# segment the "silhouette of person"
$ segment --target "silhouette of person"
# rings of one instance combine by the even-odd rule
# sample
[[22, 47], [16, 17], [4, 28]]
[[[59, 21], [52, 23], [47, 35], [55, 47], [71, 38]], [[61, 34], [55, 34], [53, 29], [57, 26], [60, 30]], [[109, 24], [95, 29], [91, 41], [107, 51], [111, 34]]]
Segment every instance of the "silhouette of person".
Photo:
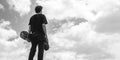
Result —
[[40, 6], [36, 6], [35, 9], [36, 14], [35, 14], [30, 18], [29, 27], [29, 34], [33, 34], [30, 36], [31, 43], [32, 45], [30, 51], [28, 60], [33, 60], [36, 50], [37, 45], [38, 47], [38, 60], [43, 60], [44, 48], [44, 44], [45, 44], [49, 47], [47, 36], [46, 29], [46, 24], [48, 24], [47, 19], [46, 21], [46, 17], [43, 13], [42, 15], [42, 8], [44, 7]]

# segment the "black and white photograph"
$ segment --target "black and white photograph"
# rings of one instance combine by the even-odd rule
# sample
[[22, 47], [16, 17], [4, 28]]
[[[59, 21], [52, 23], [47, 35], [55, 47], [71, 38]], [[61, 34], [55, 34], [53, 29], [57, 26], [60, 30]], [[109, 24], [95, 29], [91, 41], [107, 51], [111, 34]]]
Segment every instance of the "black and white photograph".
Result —
[[0, 0], [0, 60], [120, 60], [120, 0]]

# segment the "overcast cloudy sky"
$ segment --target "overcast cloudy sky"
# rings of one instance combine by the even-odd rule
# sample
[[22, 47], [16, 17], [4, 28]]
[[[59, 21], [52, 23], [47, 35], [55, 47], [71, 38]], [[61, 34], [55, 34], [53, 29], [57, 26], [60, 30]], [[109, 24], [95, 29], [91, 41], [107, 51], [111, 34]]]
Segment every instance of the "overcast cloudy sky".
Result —
[[27, 42], [18, 37], [20, 36], [19, 35], [20, 31], [29, 29], [28, 28], [28, 24], [30, 17], [34, 14], [34, 7], [37, 5], [42, 5], [43, 7], [43, 12], [46, 16], [49, 24], [47, 26], [48, 35], [50, 44], [50, 50], [46, 52], [45, 53], [44, 60], [120, 60], [120, 16], [120, 0], [0, 0], [0, 60], [27, 60], [29, 52], [30, 46], [31, 46], [30, 43]]

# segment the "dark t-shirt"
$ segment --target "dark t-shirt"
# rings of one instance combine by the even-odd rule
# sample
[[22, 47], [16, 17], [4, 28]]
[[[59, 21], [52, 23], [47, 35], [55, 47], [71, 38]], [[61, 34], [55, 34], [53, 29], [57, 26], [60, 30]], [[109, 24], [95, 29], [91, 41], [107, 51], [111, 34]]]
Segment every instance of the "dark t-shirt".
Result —
[[29, 25], [31, 25], [31, 31], [34, 32], [41, 34], [45, 34], [43, 29], [42, 24], [47, 24], [48, 23], [46, 19], [45, 15], [41, 14], [37, 14], [33, 15], [30, 19]]

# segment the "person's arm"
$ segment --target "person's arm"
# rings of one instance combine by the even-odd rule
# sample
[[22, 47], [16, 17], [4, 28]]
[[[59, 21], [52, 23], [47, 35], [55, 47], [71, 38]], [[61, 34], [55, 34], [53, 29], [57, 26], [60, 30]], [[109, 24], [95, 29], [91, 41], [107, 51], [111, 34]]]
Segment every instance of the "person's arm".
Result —
[[31, 25], [29, 25], [28, 33], [31, 34], [32, 33], [31, 30]]
[[48, 39], [46, 27], [46, 24], [43, 24], [43, 28], [45, 35], [46, 41], [48, 44]]
[[[29, 25], [28, 34], [30, 34], [32, 33], [31, 30], [31, 25]], [[29, 37], [29, 35], [27, 36], [27, 38], [28, 36], [27, 41], [30, 42]]]
[[34, 17], [33, 15], [30, 19], [28, 26], [29, 26], [28, 33], [31, 34], [32, 34], [31, 27], [32, 24], [33, 26], [33, 17]]
[[48, 50], [49, 48], [48, 36], [47, 35], [46, 24], [48, 24], [46, 17], [43, 15], [43, 22], [42, 26], [45, 34], [45, 38], [46, 38], [44, 43], [45, 47], [45, 50]]
[[43, 15], [43, 24], [42, 24], [45, 35], [46, 41], [48, 44], [48, 39], [47, 35], [46, 24], [48, 24], [47, 20], [45, 15]]

